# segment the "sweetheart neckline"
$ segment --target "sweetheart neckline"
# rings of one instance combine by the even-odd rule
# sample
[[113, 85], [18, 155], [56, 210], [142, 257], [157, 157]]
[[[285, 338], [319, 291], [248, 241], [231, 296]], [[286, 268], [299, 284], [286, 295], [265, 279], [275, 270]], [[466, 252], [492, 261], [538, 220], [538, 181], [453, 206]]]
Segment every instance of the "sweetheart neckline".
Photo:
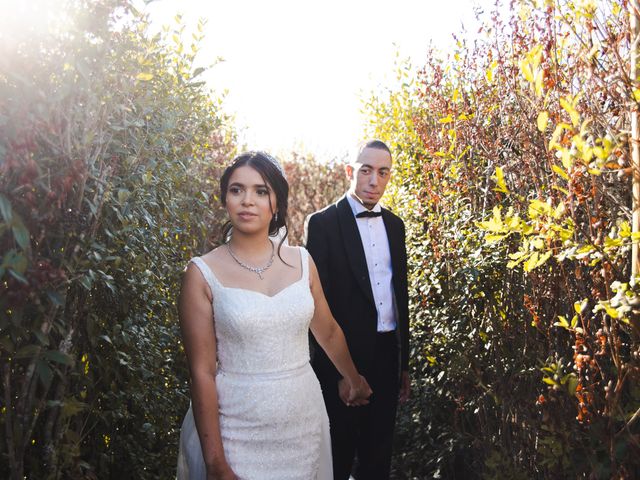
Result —
[[295, 285], [302, 282], [304, 279], [304, 275], [302, 275], [301, 278], [288, 285], [280, 290], [276, 293], [272, 295], [268, 295], [265, 293], [255, 290], [239, 287], [226, 286], [216, 278], [217, 283], [221, 288], [229, 290], [236, 290], [254, 293], [270, 299], [274, 298]]

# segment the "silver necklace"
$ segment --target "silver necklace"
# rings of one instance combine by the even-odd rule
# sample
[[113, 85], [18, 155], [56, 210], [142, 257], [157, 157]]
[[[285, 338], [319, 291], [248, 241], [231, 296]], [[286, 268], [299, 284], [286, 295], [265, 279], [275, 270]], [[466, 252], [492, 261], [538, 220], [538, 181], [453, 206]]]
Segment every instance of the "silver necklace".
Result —
[[231, 248], [230, 244], [226, 243], [227, 248], [231, 256], [237, 264], [246, 269], [257, 274], [262, 281], [263, 279], [262, 273], [269, 269], [272, 265], [274, 260], [274, 247], [273, 242], [270, 241], [272, 249], [270, 258], [267, 264], [263, 267], [256, 267], [248, 265], [241, 261], [235, 254]]

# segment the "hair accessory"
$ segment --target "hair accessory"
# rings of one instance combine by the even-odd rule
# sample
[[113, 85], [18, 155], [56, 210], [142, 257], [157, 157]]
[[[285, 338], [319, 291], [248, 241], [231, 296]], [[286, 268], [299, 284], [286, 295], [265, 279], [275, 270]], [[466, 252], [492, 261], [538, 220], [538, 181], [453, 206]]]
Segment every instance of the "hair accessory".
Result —
[[260, 155], [264, 157], [274, 165], [285, 179], [286, 180], [287, 178], [283, 168], [279, 162], [275, 157], [264, 151], [251, 151], [253, 152], [248, 152], [254, 155]]

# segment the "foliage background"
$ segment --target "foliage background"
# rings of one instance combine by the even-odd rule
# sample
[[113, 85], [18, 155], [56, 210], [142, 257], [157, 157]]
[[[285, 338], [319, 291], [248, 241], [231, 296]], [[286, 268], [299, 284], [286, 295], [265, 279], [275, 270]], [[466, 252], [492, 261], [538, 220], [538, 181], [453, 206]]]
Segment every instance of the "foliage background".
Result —
[[395, 454], [395, 478], [638, 478], [638, 418], [639, 413], [637, 286], [630, 282], [629, 244], [639, 237], [631, 232], [630, 115], [637, 110], [637, 83], [629, 78], [630, 28], [628, 2], [513, 1], [506, 17], [498, 7], [484, 27], [486, 39], [470, 42], [460, 39], [454, 52], [445, 56], [430, 51], [425, 64], [415, 69], [407, 63], [398, 64], [399, 87], [369, 100], [370, 133], [392, 144], [398, 163], [389, 194], [390, 201], [407, 223], [411, 271], [414, 397], [401, 411]]
[[208, 233], [216, 228], [213, 170], [235, 152], [235, 135], [217, 97], [197, 79], [202, 70], [193, 66], [200, 36], [191, 45], [181, 42], [182, 25], [151, 38], [144, 18], [125, 0], [67, 1], [60, 8], [68, 17], [64, 31], [52, 31], [47, 35], [20, 38], [16, 47], [3, 53], [0, 75], [0, 195], [2, 264], [0, 268], [0, 363], [2, 371], [1, 459], [0, 474], [3, 478], [146, 478], [161, 478], [174, 471], [179, 420], [188, 406], [187, 373], [176, 320], [175, 301], [182, 267], [188, 258], [205, 249]]
[[[364, 135], [384, 139], [395, 152], [394, 176], [385, 200], [407, 223], [411, 278], [413, 397], [400, 411], [394, 461], [394, 479], [447, 478], [640, 478], [638, 420], [640, 409], [637, 285], [629, 281], [629, 245], [639, 237], [630, 231], [631, 205], [630, 124], [640, 98], [637, 80], [629, 78], [629, 57], [633, 42], [627, 1], [511, 1], [508, 15], [495, 12], [485, 21], [483, 40], [461, 40], [450, 55], [429, 51], [423, 65], [398, 64], [398, 86], [365, 102], [370, 126]], [[0, 373], [0, 476], [11, 478], [173, 478], [180, 422], [188, 404], [188, 376], [177, 328], [175, 302], [181, 271], [187, 259], [216, 245], [224, 216], [218, 202], [217, 177], [239, 146], [220, 97], [198, 80], [204, 69], [194, 65], [201, 33], [185, 44], [182, 23], [151, 37], [145, 20], [127, 0], [67, 0], [61, 8], [70, 23], [66, 30], [23, 38], [0, 54]], [[304, 216], [338, 198], [347, 186], [340, 166], [295, 153], [283, 163], [290, 182], [291, 244], [299, 244]]]

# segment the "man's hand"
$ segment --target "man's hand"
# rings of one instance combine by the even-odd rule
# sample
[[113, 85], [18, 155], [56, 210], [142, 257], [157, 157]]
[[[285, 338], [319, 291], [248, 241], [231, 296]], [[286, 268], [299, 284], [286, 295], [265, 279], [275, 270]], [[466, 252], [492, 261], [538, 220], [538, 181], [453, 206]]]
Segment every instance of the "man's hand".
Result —
[[400, 403], [404, 403], [409, 399], [410, 395], [410, 389], [411, 387], [409, 373], [408, 371], [402, 371], [401, 374], [399, 394], [399, 399]]
[[339, 380], [338, 385], [338, 392], [341, 399], [347, 406], [360, 406], [368, 404], [372, 391], [365, 378], [360, 374], [357, 381], [351, 384], [344, 378]]

